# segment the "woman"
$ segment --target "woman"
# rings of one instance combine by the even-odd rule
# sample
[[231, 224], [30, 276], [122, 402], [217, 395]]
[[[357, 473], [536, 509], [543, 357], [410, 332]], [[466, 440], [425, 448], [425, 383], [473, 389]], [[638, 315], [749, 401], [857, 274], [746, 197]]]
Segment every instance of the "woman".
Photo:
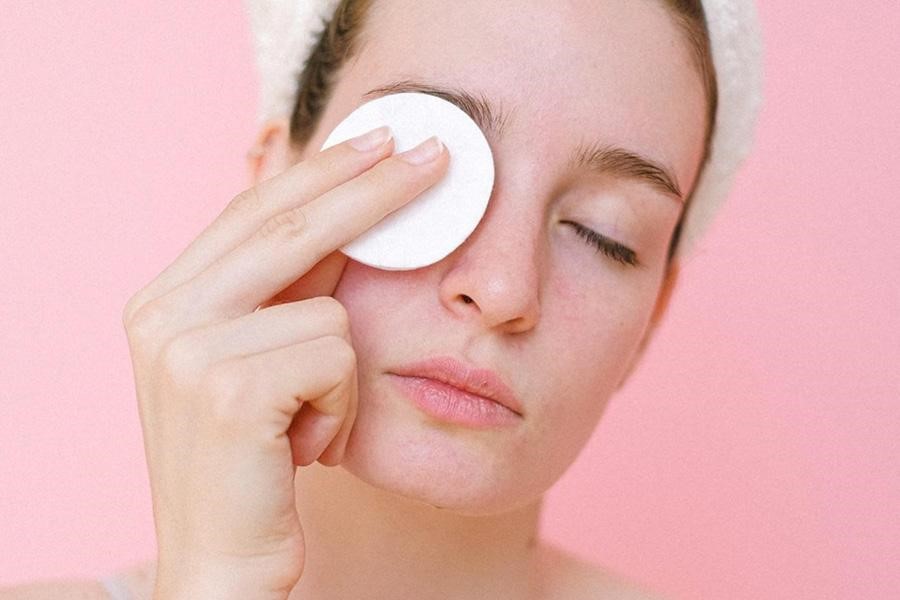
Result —
[[[343, 0], [307, 62], [289, 115], [270, 115], [248, 160], [252, 187], [235, 197], [174, 263], [132, 297], [124, 311], [151, 480], [159, 550], [156, 562], [76, 590], [92, 597], [217, 598], [648, 598], [621, 578], [542, 542], [537, 536], [542, 497], [579, 454], [613, 394], [633, 367], [666, 307], [685, 249], [708, 215], [709, 205], [691, 206], [715, 133], [719, 92], [700, 2], [588, 0], [543, 3], [418, 0]], [[377, 95], [403, 91], [434, 93], [464, 106], [482, 126], [495, 154], [496, 178], [491, 202], [477, 229], [458, 249], [434, 265], [412, 271], [381, 271], [347, 259], [337, 249], [441, 179], [453, 157], [435, 139], [404, 155], [395, 155], [387, 130], [318, 152], [329, 132], [355, 107]], [[476, 429], [422, 413], [407, 397], [407, 365], [429, 357], [475, 371], [508, 391], [516, 407], [502, 426]]]

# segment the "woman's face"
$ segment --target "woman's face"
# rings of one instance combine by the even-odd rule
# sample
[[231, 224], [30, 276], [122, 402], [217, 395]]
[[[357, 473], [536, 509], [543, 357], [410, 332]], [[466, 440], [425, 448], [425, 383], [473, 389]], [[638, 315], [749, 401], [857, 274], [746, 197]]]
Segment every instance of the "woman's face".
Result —
[[[678, 189], [691, 191], [703, 148], [705, 97], [686, 42], [665, 8], [655, 1], [565, 0], [561, 2], [394, 0], [375, 3], [366, 26], [366, 50], [342, 69], [323, 119], [301, 159], [316, 152], [332, 129], [364, 100], [367, 91], [404, 79], [463, 90], [486, 99], [506, 116], [501, 133], [487, 135], [495, 158], [496, 183], [488, 209], [476, 230], [458, 249], [435, 265], [412, 271], [383, 271], [349, 260], [334, 295], [348, 310], [358, 362], [359, 406], [343, 467], [373, 485], [464, 513], [485, 515], [533, 502], [558, 479], [582, 449], [645, 336], [664, 275], [669, 241], [682, 209], [681, 201], [659, 185], [614, 171], [599, 172], [566, 164], [580, 144], [617, 146], [651, 160], [669, 171]], [[514, 427], [478, 430], [431, 420], [396, 389], [390, 370], [434, 355], [450, 355], [498, 373], [519, 397], [524, 415]], [[635, 251], [639, 266], [626, 265], [596, 250], [567, 221], [577, 222]]]

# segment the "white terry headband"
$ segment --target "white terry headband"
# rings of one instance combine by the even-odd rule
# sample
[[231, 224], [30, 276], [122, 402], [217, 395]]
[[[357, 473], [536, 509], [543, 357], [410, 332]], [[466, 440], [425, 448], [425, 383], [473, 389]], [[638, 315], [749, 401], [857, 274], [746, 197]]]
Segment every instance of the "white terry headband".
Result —
[[[683, 259], [694, 247], [696, 241], [706, 229], [730, 190], [735, 174], [751, 149], [756, 121], [762, 98], [762, 39], [754, 0], [703, 0], [711, 41], [712, 53], [718, 81], [719, 105], [709, 162], [698, 183], [683, 223], [677, 255]], [[250, 17], [260, 81], [260, 108], [258, 118], [260, 125], [268, 119], [290, 116], [296, 99], [299, 76], [321, 30], [323, 21], [331, 18], [339, 0], [245, 0]]]

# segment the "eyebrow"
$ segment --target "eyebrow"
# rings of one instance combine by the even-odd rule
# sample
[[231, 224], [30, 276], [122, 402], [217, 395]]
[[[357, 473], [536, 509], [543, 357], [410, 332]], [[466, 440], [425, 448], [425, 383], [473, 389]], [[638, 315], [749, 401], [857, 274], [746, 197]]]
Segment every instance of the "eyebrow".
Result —
[[[567, 166], [574, 169], [585, 169], [600, 175], [611, 175], [618, 178], [631, 180], [646, 184], [683, 204], [684, 198], [675, 176], [663, 165], [634, 151], [613, 145], [598, 142], [591, 145], [579, 144], [571, 154]], [[429, 94], [451, 102], [466, 113], [488, 136], [498, 139], [502, 136], [509, 119], [510, 114], [482, 94], [476, 94], [461, 88], [439, 85], [407, 78], [376, 87], [363, 94], [362, 99], [371, 99], [393, 93], [414, 92]]]

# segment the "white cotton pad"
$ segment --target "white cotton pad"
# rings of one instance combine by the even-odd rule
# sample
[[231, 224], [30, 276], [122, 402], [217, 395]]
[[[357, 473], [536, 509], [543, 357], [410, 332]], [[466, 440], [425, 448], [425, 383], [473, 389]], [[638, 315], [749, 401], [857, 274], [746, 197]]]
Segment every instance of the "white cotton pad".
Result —
[[344, 254], [356, 261], [384, 270], [408, 270], [420, 268], [439, 261], [464, 242], [474, 230], [485, 213], [494, 184], [494, 164], [490, 147], [481, 129], [468, 115], [454, 104], [430, 94], [418, 93], [396, 93], [377, 98], [358, 107], [336, 126], [323, 145], [323, 149], [387, 124], [393, 132], [395, 154], [409, 149], [436, 134], [449, 150], [450, 158], [447, 171], [438, 182], [405, 205], [393, 212], [341, 249]]

